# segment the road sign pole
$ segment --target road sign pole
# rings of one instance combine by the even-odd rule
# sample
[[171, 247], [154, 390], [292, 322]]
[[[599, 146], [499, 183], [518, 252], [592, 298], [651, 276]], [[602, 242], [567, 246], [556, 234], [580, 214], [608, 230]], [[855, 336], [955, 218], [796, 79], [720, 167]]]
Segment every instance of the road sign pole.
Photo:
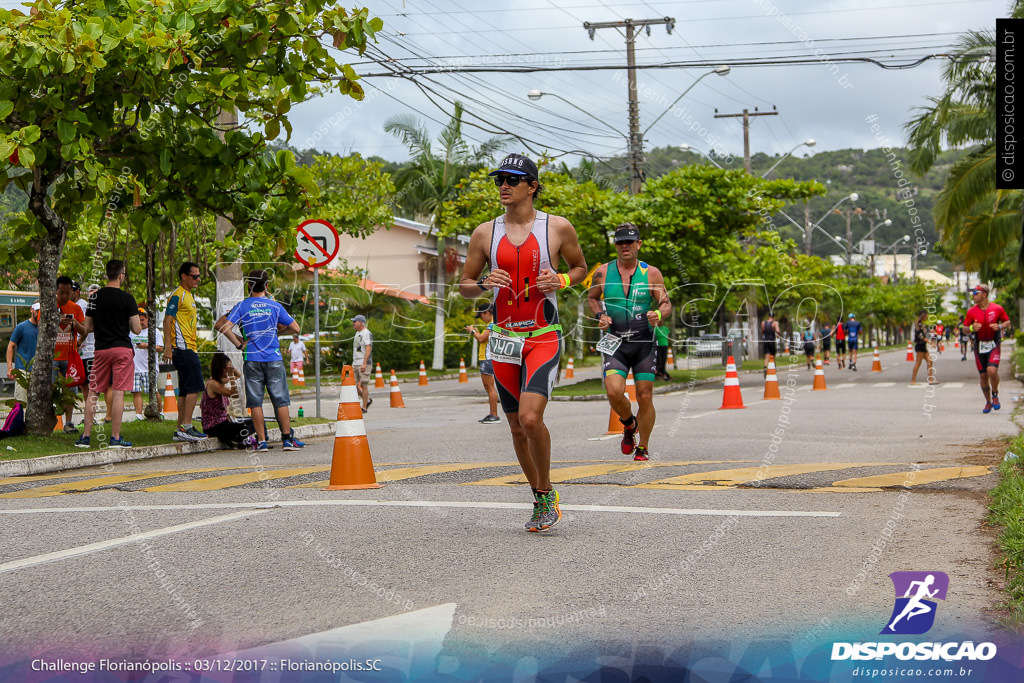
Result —
[[313, 268], [314, 306], [314, 336], [315, 372], [316, 396], [316, 418], [321, 419], [321, 408], [320, 404], [321, 396], [320, 355], [319, 303], [319, 285], [318, 274], [319, 268]]

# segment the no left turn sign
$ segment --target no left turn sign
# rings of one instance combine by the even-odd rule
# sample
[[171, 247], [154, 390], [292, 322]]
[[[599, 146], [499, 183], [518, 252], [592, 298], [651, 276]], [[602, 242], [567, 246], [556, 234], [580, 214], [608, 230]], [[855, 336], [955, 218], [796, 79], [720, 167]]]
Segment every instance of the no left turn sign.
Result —
[[333, 261], [338, 252], [340, 244], [338, 232], [330, 223], [325, 220], [314, 219], [306, 221], [299, 225], [297, 229], [297, 247], [295, 253], [296, 258], [305, 265], [314, 268], [322, 267]]

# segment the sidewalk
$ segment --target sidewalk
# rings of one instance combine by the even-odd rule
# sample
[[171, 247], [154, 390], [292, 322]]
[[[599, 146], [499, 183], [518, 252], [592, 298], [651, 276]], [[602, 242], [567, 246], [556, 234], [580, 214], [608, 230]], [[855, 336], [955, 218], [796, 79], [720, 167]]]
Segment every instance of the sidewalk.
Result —
[[[48, 473], [71, 469], [99, 466], [124, 462], [169, 456], [211, 452], [221, 450], [219, 439], [211, 438], [198, 442], [180, 442], [127, 449], [112, 449], [106, 448], [95, 451], [74, 452], [70, 453], [0, 462], [0, 477], [13, 477]], [[293, 428], [297, 438], [306, 439], [329, 436], [334, 433], [336, 425], [331, 423], [297, 426]], [[272, 428], [267, 431], [268, 441], [280, 440], [280, 429]]]

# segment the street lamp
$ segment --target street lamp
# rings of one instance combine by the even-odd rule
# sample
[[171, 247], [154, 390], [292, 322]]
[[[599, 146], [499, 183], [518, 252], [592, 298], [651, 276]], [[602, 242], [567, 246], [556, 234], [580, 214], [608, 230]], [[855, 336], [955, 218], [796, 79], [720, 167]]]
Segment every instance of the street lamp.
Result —
[[535, 101], [546, 95], [554, 97], [564, 102], [610, 129], [629, 143], [629, 138], [623, 133], [585, 109], [580, 107], [571, 101], [555, 93], [545, 92], [538, 89], [532, 89], [527, 94], [528, 98]]
[[810, 148], [816, 146], [816, 140], [812, 139], [809, 139], [796, 145], [784, 155], [761, 176], [762, 178], [766, 178], [771, 172], [801, 146], [806, 146]]
[[731, 67], [727, 65], [721, 65], [702, 74], [671, 103], [666, 110], [655, 119], [643, 132], [641, 138], [646, 135], [651, 128], [667, 113], [672, 110], [677, 103], [695, 86], [705, 77], [712, 74], [717, 74], [724, 77], [730, 73]]
[[693, 147], [688, 144], [684, 143], [679, 145], [679, 149], [682, 151], [692, 151], [697, 153], [703, 156], [714, 165], [722, 170], [724, 168], [706, 153], [699, 149]]
[[557, 94], [544, 92], [536, 89], [528, 91], [528, 97], [533, 100], [538, 100], [545, 95], [552, 95], [565, 102], [614, 131], [627, 140], [630, 160], [630, 181], [629, 186], [630, 194], [639, 194], [643, 180], [643, 137], [657, 121], [661, 119], [677, 103], [701, 80], [706, 76], [713, 74], [724, 76], [731, 72], [731, 67], [723, 64], [702, 74], [685, 90], [672, 103], [642, 134], [639, 130], [639, 115], [634, 112], [635, 102], [631, 100], [630, 111], [630, 135], [625, 135], [591, 113]]
[[911, 238], [909, 235], [905, 235], [895, 241], [883, 250], [881, 253], [882, 257], [891, 250], [893, 254], [893, 282], [895, 282], [897, 275], [897, 255], [899, 247], [900, 247], [909, 242]]

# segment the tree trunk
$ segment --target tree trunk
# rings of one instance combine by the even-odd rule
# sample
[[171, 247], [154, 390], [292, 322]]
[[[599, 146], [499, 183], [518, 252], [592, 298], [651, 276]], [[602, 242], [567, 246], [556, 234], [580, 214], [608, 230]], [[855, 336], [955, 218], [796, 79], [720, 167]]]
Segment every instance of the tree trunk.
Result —
[[40, 321], [36, 355], [32, 363], [25, 419], [27, 433], [43, 436], [52, 434], [56, 421], [52, 396], [52, 385], [51, 376], [59, 316], [56, 300], [56, 280], [67, 233], [67, 224], [46, 203], [48, 187], [40, 187], [37, 170], [37, 180], [30, 191], [29, 208], [46, 230], [46, 236], [36, 241], [39, 257], [37, 281], [40, 299]]
[[447, 301], [446, 292], [446, 274], [444, 253], [445, 247], [445, 238], [439, 235], [436, 238], [437, 251], [436, 272], [437, 289], [435, 293], [435, 325], [432, 369], [441, 370], [445, 367], [444, 359], [445, 335], [445, 309]]
[[147, 304], [146, 308], [150, 322], [148, 329], [147, 372], [149, 379], [149, 391], [148, 400], [144, 410], [146, 418], [152, 420], [162, 419], [158, 378], [157, 334], [155, 292], [156, 288], [156, 244], [145, 244], [146, 258], [145, 268]]

